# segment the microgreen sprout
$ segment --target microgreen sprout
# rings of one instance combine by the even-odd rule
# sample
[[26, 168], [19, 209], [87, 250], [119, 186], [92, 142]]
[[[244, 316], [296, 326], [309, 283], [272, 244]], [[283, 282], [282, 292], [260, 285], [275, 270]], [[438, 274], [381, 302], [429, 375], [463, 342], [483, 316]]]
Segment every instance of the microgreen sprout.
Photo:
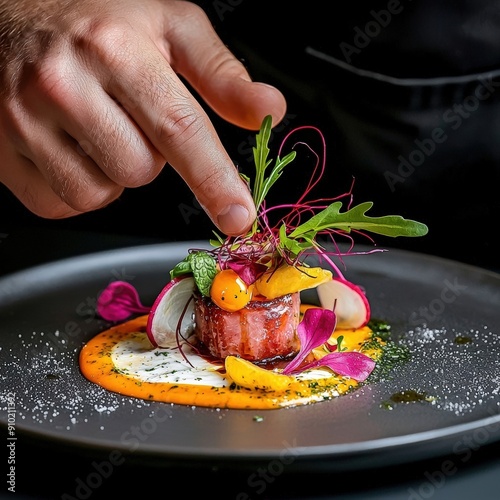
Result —
[[347, 350], [348, 349], [342, 346], [342, 345], [344, 338], [344, 336], [342, 335], [337, 338], [337, 351], [340, 352]]

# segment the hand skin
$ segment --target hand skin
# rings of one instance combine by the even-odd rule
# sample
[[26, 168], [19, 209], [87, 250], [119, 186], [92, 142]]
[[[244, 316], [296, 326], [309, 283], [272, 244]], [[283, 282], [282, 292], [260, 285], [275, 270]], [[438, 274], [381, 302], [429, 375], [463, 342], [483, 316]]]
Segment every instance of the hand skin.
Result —
[[138, 187], [152, 182], [166, 164], [174, 168], [186, 182], [216, 226], [227, 235], [238, 235], [248, 230], [256, 215], [251, 196], [220, 141], [207, 115], [180, 78], [184, 78], [216, 113], [229, 122], [246, 129], [257, 130], [265, 115], [271, 114], [276, 125], [283, 117], [287, 108], [282, 94], [274, 88], [251, 80], [243, 65], [232, 55], [217, 36], [203, 11], [191, 2], [164, 0], [39, 0], [0, 0], [0, 179], [29, 210], [43, 218], [65, 218], [104, 207], [119, 197], [125, 188]]

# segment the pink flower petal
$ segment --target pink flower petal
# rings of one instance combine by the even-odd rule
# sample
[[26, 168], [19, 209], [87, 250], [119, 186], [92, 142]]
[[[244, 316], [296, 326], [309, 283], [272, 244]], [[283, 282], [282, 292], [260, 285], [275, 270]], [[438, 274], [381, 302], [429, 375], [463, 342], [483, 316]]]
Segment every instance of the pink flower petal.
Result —
[[336, 315], [332, 310], [319, 308], [308, 308], [305, 312], [302, 320], [297, 327], [297, 332], [300, 342], [300, 349], [297, 355], [283, 370], [283, 374], [289, 374], [295, 371], [311, 351], [313, 349], [325, 343], [330, 337], [335, 328], [336, 322]]
[[310, 369], [325, 366], [329, 368], [338, 375], [350, 377], [360, 382], [364, 381], [372, 372], [376, 364], [374, 360], [368, 356], [359, 352], [335, 352], [326, 355], [322, 358], [302, 366], [300, 371], [304, 371]]
[[96, 307], [97, 314], [107, 321], [122, 321], [128, 318], [133, 314], [138, 313], [148, 313], [152, 308], [142, 305], [137, 290], [129, 283], [122, 281], [116, 281], [109, 284], [98, 297]]
[[229, 261], [226, 266], [228, 267], [237, 273], [240, 278], [248, 285], [252, 284], [267, 270], [266, 266], [262, 264], [245, 261], [237, 262]]

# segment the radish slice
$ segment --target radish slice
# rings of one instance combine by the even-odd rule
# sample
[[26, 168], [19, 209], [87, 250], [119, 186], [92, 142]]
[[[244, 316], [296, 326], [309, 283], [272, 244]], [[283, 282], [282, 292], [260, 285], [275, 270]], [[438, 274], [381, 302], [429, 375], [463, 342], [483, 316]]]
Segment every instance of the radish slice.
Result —
[[154, 347], [177, 347], [177, 330], [179, 322], [182, 319], [179, 332], [182, 337], [188, 338], [194, 328], [194, 303], [192, 296], [196, 286], [193, 278], [188, 275], [182, 275], [172, 280], [165, 286], [156, 299], [152, 307], [149, 315], [146, 329], [148, 337]]
[[337, 328], [343, 329], [354, 328], [359, 328], [366, 325], [370, 319], [370, 305], [363, 290], [358, 286], [344, 279], [336, 277], [326, 283], [320, 284], [317, 288], [317, 292], [321, 307], [327, 309], [334, 310], [337, 317]]

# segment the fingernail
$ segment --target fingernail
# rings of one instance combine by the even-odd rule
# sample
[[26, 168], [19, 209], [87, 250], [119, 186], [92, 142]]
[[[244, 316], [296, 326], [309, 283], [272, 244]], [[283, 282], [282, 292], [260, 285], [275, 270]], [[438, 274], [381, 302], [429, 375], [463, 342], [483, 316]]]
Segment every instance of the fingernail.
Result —
[[218, 216], [218, 225], [223, 232], [228, 235], [240, 235], [248, 228], [249, 220], [249, 211], [241, 205], [235, 204], [231, 204], [222, 211]]

